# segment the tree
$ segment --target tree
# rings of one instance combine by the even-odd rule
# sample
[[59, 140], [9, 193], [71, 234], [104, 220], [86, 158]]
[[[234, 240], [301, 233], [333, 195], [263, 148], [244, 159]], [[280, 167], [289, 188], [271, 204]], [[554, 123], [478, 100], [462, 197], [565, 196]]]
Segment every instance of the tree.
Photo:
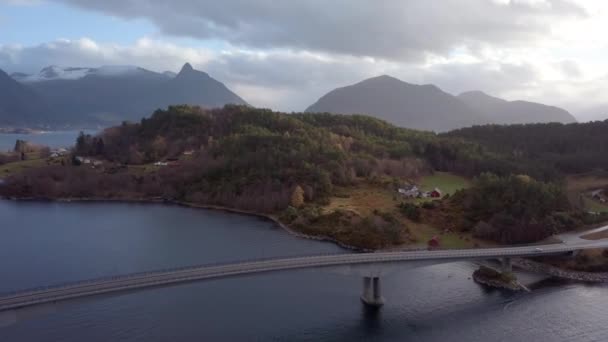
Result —
[[294, 189], [294, 190], [291, 196], [291, 200], [290, 202], [291, 206], [297, 208], [301, 207], [304, 203], [304, 190], [298, 184]]
[[85, 153], [87, 140], [85, 135], [84, 132], [81, 131], [78, 136], [76, 142], [76, 149], [77, 153], [81, 154]]
[[81, 161], [79, 160], [75, 154], [74, 153], [71, 157], [71, 161], [72, 165], [76, 166], [80, 166], [81, 165]]
[[103, 155], [105, 146], [104, 143], [103, 138], [97, 138], [95, 144], [95, 154], [98, 155]]
[[23, 140], [17, 139], [13, 150], [14, 152], [19, 153], [26, 152], [27, 150], [27, 142]]

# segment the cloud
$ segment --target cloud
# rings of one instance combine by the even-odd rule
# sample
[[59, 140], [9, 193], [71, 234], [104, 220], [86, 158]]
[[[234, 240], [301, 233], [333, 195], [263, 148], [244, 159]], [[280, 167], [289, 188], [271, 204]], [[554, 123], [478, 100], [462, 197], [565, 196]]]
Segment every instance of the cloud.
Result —
[[365, 56], [403, 61], [423, 61], [430, 55], [449, 55], [453, 49], [464, 46], [475, 49], [487, 46], [515, 46], [526, 45], [551, 35], [553, 24], [571, 19], [585, 18], [586, 13], [583, 8], [567, 0], [445, 0], [439, 1], [417, 0], [385, 0], [381, 1], [359, 0], [301, 0], [285, 1], [263, 0], [227, 0], [217, 1], [175, 0], [170, 2], [155, 0], [53, 0], [127, 19], [143, 18], [152, 22], [165, 34], [192, 38], [221, 40], [242, 48], [255, 49], [290, 49], [358, 56]]
[[190, 62], [196, 65], [205, 65], [212, 56], [212, 52], [203, 48], [191, 48], [146, 38], [139, 39], [133, 45], [103, 44], [88, 38], [81, 38], [76, 40], [60, 39], [55, 41], [32, 46], [10, 45], [0, 45], [0, 68], [10, 71], [19, 71], [29, 73], [35, 73], [43, 67], [48, 65], [71, 66], [126, 65], [136, 65], [154, 70], [177, 70], [186, 62]]
[[579, 66], [577, 62], [570, 60], [563, 60], [557, 66], [565, 77], [575, 79], [579, 78], [583, 76], [583, 73]]

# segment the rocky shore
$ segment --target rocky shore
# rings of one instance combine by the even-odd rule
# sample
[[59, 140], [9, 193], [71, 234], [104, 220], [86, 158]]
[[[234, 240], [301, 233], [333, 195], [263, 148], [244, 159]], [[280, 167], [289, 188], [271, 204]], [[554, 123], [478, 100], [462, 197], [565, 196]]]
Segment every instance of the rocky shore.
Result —
[[481, 266], [473, 273], [472, 277], [474, 281], [483, 285], [495, 288], [499, 288], [514, 291], [519, 291], [524, 289], [514, 276], [510, 274], [501, 273], [493, 269], [486, 266]]
[[547, 274], [554, 277], [571, 280], [595, 283], [608, 283], [608, 272], [586, 272], [569, 270], [560, 268], [542, 263], [537, 262], [527, 259], [512, 260], [513, 266], [529, 271]]

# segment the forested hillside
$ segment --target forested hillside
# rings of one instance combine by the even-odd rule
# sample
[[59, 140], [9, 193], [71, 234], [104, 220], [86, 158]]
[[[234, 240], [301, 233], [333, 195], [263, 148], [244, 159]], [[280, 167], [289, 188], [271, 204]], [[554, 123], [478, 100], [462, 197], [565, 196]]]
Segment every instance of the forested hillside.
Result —
[[[279, 215], [286, 222], [309, 234], [328, 236], [352, 245], [375, 248], [401, 244], [408, 236], [408, 220], [420, 220], [434, 229], [450, 229], [505, 243], [530, 242], [587, 222], [578, 209], [571, 206], [563, 192], [563, 173], [606, 166], [605, 136], [599, 133], [607, 123], [565, 125], [487, 126], [461, 130], [443, 135], [400, 128], [369, 116], [324, 114], [287, 114], [243, 106], [228, 105], [221, 109], [210, 110], [187, 106], [172, 106], [136, 123], [126, 123], [110, 128], [95, 136], [80, 134], [70, 159], [50, 160], [7, 177], [0, 189], [0, 195], [19, 198], [51, 198], [160, 199], [194, 204], [213, 205]], [[436, 171], [445, 171], [475, 179], [470, 189], [462, 190], [437, 202], [420, 205], [398, 196], [397, 188]], [[332, 207], [331, 202], [353, 193], [352, 188], [387, 193], [382, 210], [370, 203], [362, 211]]]
[[563, 124], [556, 123], [516, 125], [504, 126], [496, 125], [476, 126], [453, 131], [444, 135], [445, 137], [460, 138], [483, 145], [490, 150], [504, 155], [510, 159], [519, 163], [534, 164], [541, 164], [563, 173], [577, 173], [590, 171], [594, 169], [608, 169], [608, 121], [599, 122]]

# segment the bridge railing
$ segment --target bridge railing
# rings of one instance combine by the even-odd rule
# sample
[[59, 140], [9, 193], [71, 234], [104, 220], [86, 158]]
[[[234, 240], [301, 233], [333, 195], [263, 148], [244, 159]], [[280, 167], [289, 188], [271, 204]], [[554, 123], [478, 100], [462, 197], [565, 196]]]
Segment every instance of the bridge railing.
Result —
[[243, 259], [234, 261], [225, 260], [214, 262], [176, 267], [171, 267], [125, 274], [120, 274], [97, 277], [82, 280], [72, 281], [68, 281], [45, 286], [32, 287], [24, 289], [10, 291], [0, 292], [0, 297], [6, 297], [47, 290], [66, 288], [70, 287], [116, 280], [124, 280], [164, 273], [192, 270], [208, 267], [218, 267], [230, 265], [234, 265], [268, 261], [284, 259], [329, 256], [336, 256], [350, 254], [361, 254], [365, 252], [357, 252], [355, 253], [320, 253], [300, 255], [267, 257]]
[[[282, 259], [333, 256], [337, 256], [351, 254], [358, 254], [375, 253], [373, 252], [347, 252], [343, 253], [319, 253], [303, 255], [280, 256], [243, 259], [234, 261], [226, 260], [201, 264], [176, 267], [169, 267], [165, 268], [126, 274], [120, 274], [97, 277], [76, 281], [69, 281], [46, 286], [33, 287], [29, 288], [11, 291], [0, 292], [0, 297], [7, 297], [48, 290], [66, 288], [74, 286], [80, 286], [88, 284], [99, 283], [117, 280], [124, 280], [141, 277], [180, 271], [191, 270], [207, 267], [217, 267], [229, 265], [235, 265], [276, 260]], [[404, 252], [426, 251], [429, 248], [421, 247], [413, 248], [390, 251], [395, 253]], [[523, 244], [509, 247], [522, 247], [538, 245], [539, 244]], [[458, 249], [433, 249], [442, 251], [451, 250], [465, 250], [468, 248], [462, 248]]]

